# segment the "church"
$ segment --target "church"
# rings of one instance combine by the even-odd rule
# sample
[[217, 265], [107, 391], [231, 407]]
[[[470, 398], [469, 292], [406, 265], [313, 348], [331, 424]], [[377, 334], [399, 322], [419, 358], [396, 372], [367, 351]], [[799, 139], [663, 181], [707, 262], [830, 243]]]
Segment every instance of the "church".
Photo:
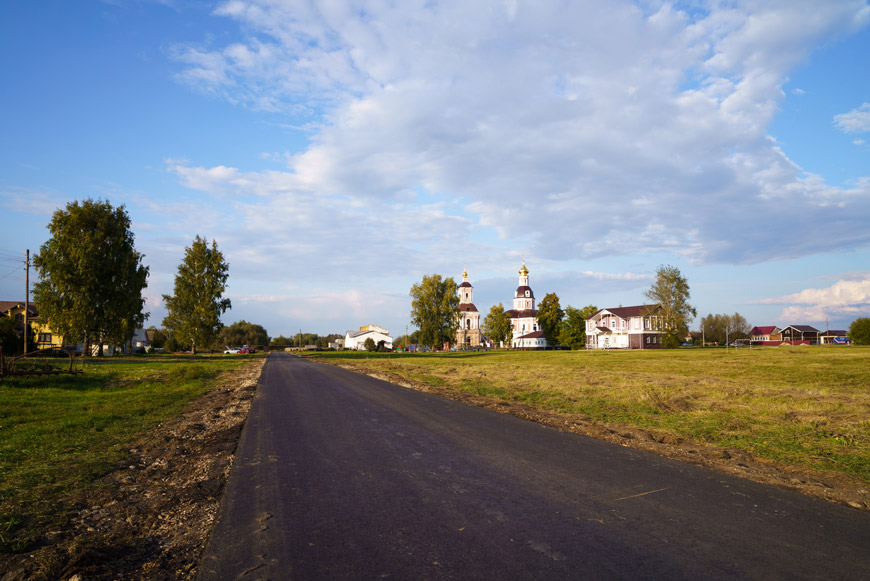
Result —
[[473, 288], [468, 279], [467, 269], [464, 270], [462, 283], [459, 286], [459, 303], [458, 307], [459, 325], [456, 334], [456, 345], [461, 349], [475, 348], [481, 346], [480, 321], [480, 313], [473, 302]]
[[524, 260], [519, 273], [519, 279], [513, 302], [513, 309], [505, 312], [511, 319], [512, 336], [511, 347], [518, 349], [546, 349], [547, 341], [537, 319], [538, 312], [535, 306], [535, 299], [534, 294], [529, 284], [529, 273]]

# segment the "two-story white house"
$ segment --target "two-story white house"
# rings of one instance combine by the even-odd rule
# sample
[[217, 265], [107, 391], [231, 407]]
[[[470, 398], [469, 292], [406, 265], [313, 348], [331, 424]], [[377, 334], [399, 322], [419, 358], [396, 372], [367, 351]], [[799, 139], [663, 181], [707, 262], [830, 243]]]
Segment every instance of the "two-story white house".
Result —
[[659, 313], [661, 309], [659, 305], [641, 305], [636, 306], [602, 309], [586, 320], [586, 349], [657, 349], [663, 347], [662, 342], [665, 334], [663, 320]]

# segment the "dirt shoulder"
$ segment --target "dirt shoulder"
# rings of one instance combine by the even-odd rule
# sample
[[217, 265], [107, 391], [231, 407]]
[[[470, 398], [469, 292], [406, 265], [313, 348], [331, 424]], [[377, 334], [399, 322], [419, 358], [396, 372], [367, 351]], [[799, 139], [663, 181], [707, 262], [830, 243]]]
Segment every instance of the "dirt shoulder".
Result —
[[190, 579], [195, 576], [197, 563], [214, 521], [239, 438], [253, 398], [265, 357], [223, 376], [221, 386], [192, 402], [183, 414], [165, 422], [131, 446], [129, 458], [124, 464], [89, 487], [88, 492], [61, 500], [59, 525], [38, 541], [38, 548], [21, 555], [0, 554], [0, 581], [42, 579]]
[[336, 365], [412, 389], [422, 391], [551, 426], [557, 429], [584, 435], [681, 461], [706, 467], [718, 472], [752, 480], [760, 483], [797, 491], [804, 494], [863, 510], [870, 510], [870, 486], [836, 473], [801, 470], [791, 466], [771, 462], [757, 458], [742, 450], [689, 441], [664, 433], [659, 433], [630, 426], [620, 426], [595, 422], [584, 416], [543, 411], [524, 404], [494, 400], [470, 394], [410, 381], [398, 375], [383, 373], [372, 373], [352, 362], [317, 359], [309, 359], [320, 363]]

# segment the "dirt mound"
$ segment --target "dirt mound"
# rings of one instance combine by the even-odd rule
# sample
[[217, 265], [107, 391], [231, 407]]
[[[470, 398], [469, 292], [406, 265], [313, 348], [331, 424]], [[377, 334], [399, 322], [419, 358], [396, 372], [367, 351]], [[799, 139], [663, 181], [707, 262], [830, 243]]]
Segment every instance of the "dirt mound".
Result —
[[166, 422], [134, 444], [127, 462], [92, 485], [86, 495], [64, 499], [62, 525], [42, 538], [37, 549], [22, 555], [0, 555], [0, 571], [5, 571], [1, 581], [41, 579], [189, 579], [194, 577], [198, 560], [212, 526], [237, 445], [265, 359], [260, 359], [225, 376], [221, 386], [193, 402], [183, 414]]

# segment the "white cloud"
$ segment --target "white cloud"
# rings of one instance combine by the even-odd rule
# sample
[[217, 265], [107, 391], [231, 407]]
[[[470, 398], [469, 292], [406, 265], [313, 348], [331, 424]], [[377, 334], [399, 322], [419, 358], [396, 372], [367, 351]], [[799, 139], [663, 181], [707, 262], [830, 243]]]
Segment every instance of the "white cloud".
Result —
[[69, 200], [59, 193], [51, 190], [16, 187], [7, 186], [0, 189], [0, 205], [10, 212], [17, 212], [41, 216], [45, 216], [49, 219], [56, 210], [65, 208]]
[[584, 271], [582, 274], [586, 276], [600, 280], [617, 280], [640, 281], [652, 280], [654, 277], [648, 274], [630, 273], [632, 272], [622, 273], [604, 273], [600, 272]]
[[831, 286], [819, 289], [806, 289], [800, 292], [776, 298], [761, 300], [759, 304], [781, 304], [790, 305], [783, 309], [780, 320], [787, 321], [808, 321], [817, 322], [832, 318], [844, 319], [849, 317], [866, 316], [870, 313], [870, 272], [848, 274]]
[[[347, 4], [232, 0], [214, 12], [239, 23], [248, 38], [219, 47], [177, 47], [174, 53], [185, 81], [244, 106], [287, 113], [295, 122], [320, 124], [305, 152], [287, 156], [287, 172], [244, 174], [227, 167], [173, 169], [189, 187], [218, 194], [246, 192], [253, 196], [283, 196], [293, 201], [293, 211], [270, 199], [256, 210], [297, 223], [299, 216], [334, 218], [335, 200], [341, 200], [339, 225], [414, 233], [449, 224], [449, 232], [492, 231], [547, 259], [667, 251], [697, 262], [754, 263], [870, 244], [870, 183], [856, 175], [852, 188], [829, 187], [822, 177], [803, 173], [765, 133], [782, 100], [786, 76], [817, 44], [867, 25], [869, 13], [865, 2], [770, 2], [751, 7], [729, 3], [690, 16], [668, 4], [536, 2], [533, 8], [520, 2], [411, 1], [354, 8]], [[412, 200], [420, 193], [446, 195], [463, 204], [440, 214], [433, 208], [415, 208]], [[447, 236], [434, 236], [428, 255], [446, 246]]]
[[870, 103], [864, 103], [859, 107], [847, 113], [837, 115], [834, 119], [836, 126], [842, 131], [846, 133], [857, 133], [870, 132]]

